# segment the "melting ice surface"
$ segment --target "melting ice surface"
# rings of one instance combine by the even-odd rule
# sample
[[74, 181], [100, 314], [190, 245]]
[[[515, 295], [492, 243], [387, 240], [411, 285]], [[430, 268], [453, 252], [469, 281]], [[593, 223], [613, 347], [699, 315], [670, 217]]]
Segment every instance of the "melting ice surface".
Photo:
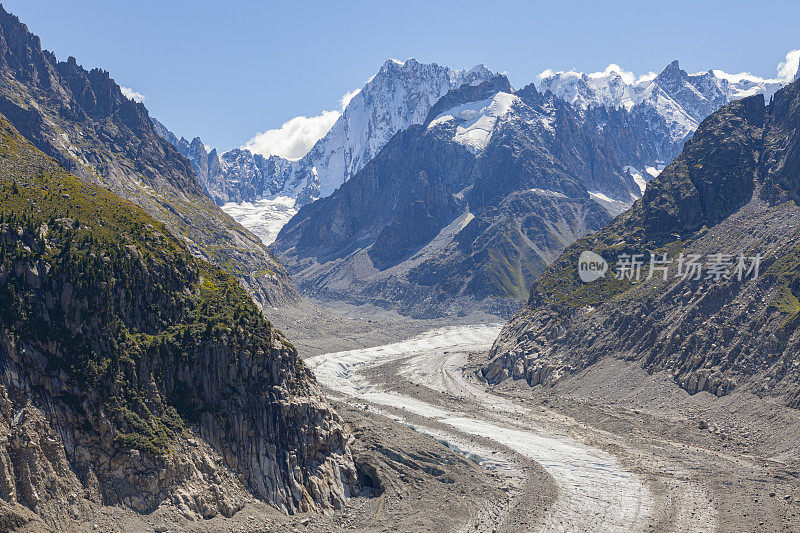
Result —
[[[500, 325], [449, 326], [432, 330], [405, 341], [382, 346], [321, 355], [305, 360], [320, 381], [335, 392], [350, 398], [380, 406], [400, 409], [405, 413], [433, 421], [439, 426], [449, 426], [464, 435], [488, 439], [541, 464], [555, 480], [558, 487], [558, 499], [543, 519], [542, 531], [644, 531], [653, 513], [652, 495], [637, 474], [628, 471], [609, 453], [577, 441], [566, 434], [553, 434], [528, 422], [521, 426], [515, 424], [510, 416], [495, 417], [488, 413], [464, 413], [454, 404], [452, 408], [428, 403], [422, 398], [412, 397], [390, 390], [365, 377], [369, 370], [392, 361], [401, 362], [399, 373], [411, 381], [461, 397], [472, 397], [490, 411], [512, 413], [525, 411], [523, 407], [489, 392], [465, 379], [461, 371], [465, 360], [460, 360], [459, 352], [489, 349], [500, 330]], [[445, 439], [458, 442], [458, 437], [452, 437], [443, 429]]]

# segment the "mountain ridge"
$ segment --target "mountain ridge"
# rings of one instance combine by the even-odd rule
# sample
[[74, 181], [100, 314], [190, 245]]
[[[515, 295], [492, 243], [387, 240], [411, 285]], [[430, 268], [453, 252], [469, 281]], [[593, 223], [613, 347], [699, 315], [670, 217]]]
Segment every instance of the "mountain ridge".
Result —
[[[762, 94], [731, 103], [705, 120], [680, 157], [651, 182], [643, 198], [599, 233], [575, 243], [534, 283], [528, 305], [505, 326], [481, 372], [493, 384], [510, 378], [546, 385], [588, 367], [606, 356], [638, 362], [648, 372], [667, 371], [675, 382], [691, 394], [704, 391], [723, 396], [736, 387], [766, 396], [781, 396], [787, 404], [797, 406], [800, 378], [792, 363], [798, 344], [798, 293], [800, 277], [797, 258], [800, 245], [797, 172], [800, 154], [796, 131], [800, 118], [800, 84], [795, 82], [777, 92], [767, 106]], [[577, 279], [577, 257], [582, 250], [593, 250], [614, 264], [623, 253], [642, 253], [646, 263], [652, 254], [698, 254], [707, 257], [717, 254], [763, 256], [759, 277], [698, 280], [656, 276], [636, 284], [610, 277], [585, 285]]]
[[311, 373], [287, 339], [274, 329], [234, 277], [191, 255], [187, 247], [142, 209], [102, 188], [74, 177], [27, 141], [0, 115], [0, 416], [0, 516], [4, 520], [28, 522], [28, 510], [53, 528], [91, 512], [94, 506], [121, 505], [143, 514], [165, 505], [191, 519], [234, 515], [252, 495], [289, 513], [340, 507], [356, 478], [345, 435], [335, 412], [325, 403]]
[[[194, 158], [190, 157], [206, 191], [220, 205], [232, 201], [250, 201], [281, 195], [296, 198], [301, 205], [321, 196], [326, 196], [354, 173], [362, 168], [396, 132], [423, 121], [430, 107], [450, 89], [466, 83], [475, 83], [491, 77], [491, 72], [480, 64], [468, 70], [458, 70], [440, 66], [436, 63], [424, 64], [411, 57], [404, 62], [388, 59], [378, 71], [349, 101], [329, 131], [313, 145], [307, 154], [297, 160], [290, 160], [274, 155], [268, 157], [242, 148], [230, 150], [220, 155], [197, 148]], [[191, 152], [187, 141], [183, 142], [159, 123], [163, 136], [188, 157]], [[196, 138], [192, 143], [201, 142]]]
[[[759, 91], [770, 94], [785, 82], [746, 75], [732, 75], [716, 69], [694, 75], [683, 71], [677, 61], [673, 61], [658, 74], [637, 77], [613, 65], [601, 73], [587, 73], [545, 71], [539, 78], [539, 90], [544, 93], [549, 90], [595, 121], [604, 132], [614, 137], [617, 151], [627, 159], [624, 164], [643, 190], [645, 183], [677, 155], [700, 121], [713, 111], [733, 100]], [[362, 146], [370, 145], [370, 151], [359, 150], [358, 165], [351, 167], [320, 193], [307, 194], [295, 188], [299, 161], [290, 161], [277, 156], [265, 157], [239, 148], [220, 155], [214, 151], [208, 152], [200, 139], [186, 140], [178, 139], [160, 124], [164, 134], [190, 161], [201, 182], [212, 197], [240, 222], [259, 235], [263, 242], [272, 244], [280, 228], [301, 206], [319, 196], [325, 196], [369, 160], [388, 139], [387, 135], [367, 135], [371, 142], [359, 141]], [[367, 94], [380, 93], [378, 86], [370, 87], [375, 78], [404, 69], [407, 63], [417, 68], [439, 66], [421, 64], [412, 58], [406, 62], [388, 60], [362, 90]], [[333, 134], [335, 127], [317, 143], [324, 144], [336, 152], [353, 148], [342, 148], [349, 137]], [[307, 161], [302, 172], [306, 184], [316, 188], [315, 166]], [[472, 68], [484, 81], [492, 76], [484, 66]], [[346, 109], [336, 124], [348, 121], [351, 113]], [[620, 127], [634, 122], [636, 135]], [[401, 104], [395, 103], [383, 107], [394, 109]], [[404, 127], [421, 120], [403, 122]], [[312, 159], [313, 148], [305, 157]], [[387, 132], [402, 129], [398, 125]], [[317, 146], [316, 153], [326, 151]], [[615, 207], [618, 213], [624, 206]]]
[[145, 105], [127, 99], [106, 71], [99, 69], [85, 71], [73, 57], [59, 63], [53, 53], [41, 49], [40, 39], [29, 32], [16, 16], [0, 10], [0, 110], [24, 136], [70, 171], [133, 201], [170, 227], [171, 231], [189, 245], [194, 254], [203, 257], [235, 274], [263, 307], [299, 298], [284, 269], [257, 238], [222, 211], [205, 195], [187, 159], [155, 132]]
[[[601, 227], [647, 192], [646, 183], [678, 152], [693, 131], [695, 120], [729, 101], [718, 85], [729, 83], [723, 78], [687, 74], [675, 61], [637, 90], [641, 99], [627, 106], [573, 105], [554, 93], [550, 82], [542, 92], [532, 84], [515, 92], [503, 76], [454, 89], [435, 103], [422, 125], [398, 133], [366, 167], [341, 186], [332, 196], [302, 208], [280, 231], [273, 246], [303, 291], [316, 297], [376, 303], [421, 316], [436, 316], [471, 309], [506, 314], [527, 297], [526, 287], [569, 243]], [[669, 110], [679, 108], [688, 122], [669, 120]], [[620, 74], [613, 71], [603, 83], [625, 82]], [[630, 94], [632, 87], [619, 85], [617, 96]], [[591, 209], [587, 200], [607, 210], [607, 215]]]

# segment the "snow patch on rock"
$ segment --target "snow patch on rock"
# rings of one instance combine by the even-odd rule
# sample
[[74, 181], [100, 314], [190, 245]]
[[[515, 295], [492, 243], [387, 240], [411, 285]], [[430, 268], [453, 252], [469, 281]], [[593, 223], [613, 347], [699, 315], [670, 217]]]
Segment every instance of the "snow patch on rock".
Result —
[[435, 118], [429, 125], [429, 129], [454, 120], [458, 122], [453, 140], [465, 146], [474, 153], [478, 153], [484, 150], [488, 144], [494, 131], [498, 120], [510, 113], [515, 103], [519, 102], [519, 97], [503, 92], [499, 92], [491, 98], [479, 101], [462, 104], [447, 111]]

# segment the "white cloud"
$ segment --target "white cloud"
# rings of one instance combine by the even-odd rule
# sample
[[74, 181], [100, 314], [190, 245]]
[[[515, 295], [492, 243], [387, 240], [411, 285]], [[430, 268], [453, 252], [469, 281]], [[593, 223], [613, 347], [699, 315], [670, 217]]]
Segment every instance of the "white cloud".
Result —
[[785, 82], [790, 82], [794, 80], [798, 73], [800, 65], [800, 48], [787, 53], [785, 61], [780, 62], [778, 66], [778, 80]]
[[617, 64], [610, 64], [602, 71], [587, 73], [579, 72], [574, 70], [564, 71], [558, 71], [551, 69], [547, 69], [538, 74], [537, 79], [541, 81], [554, 76], [559, 76], [566, 79], [575, 78], [579, 78], [585, 75], [590, 78], [597, 79], [607, 78], [610, 74], [615, 73], [619, 75], [626, 84], [634, 84], [653, 80], [658, 75], [654, 71], [637, 77], [633, 72], [625, 70]]
[[536, 76], [538, 80], [542, 80], [553, 76], [558, 73], [552, 69], [546, 69]]
[[244, 148], [252, 152], [266, 156], [277, 155], [292, 160], [300, 159], [312, 148], [314, 144], [328, 132], [340, 115], [340, 111], [324, 111], [321, 115], [310, 117], [302, 116], [296, 117], [284, 123], [280, 128], [268, 130], [258, 134], [244, 145]]
[[747, 72], [743, 72], [736, 74], [727, 73], [721, 70], [712, 70], [717, 77], [726, 79], [731, 82], [736, 83], [743, 81], [747, 81], [758, 84], [761, 83], [776, 83], [785, 84], [793, 81], [798, 73], [800, 62], [800, 49], [790, 51], [786, 55], [785, 60], [780, 62], [777, 67], [777, 76], [773, 79], [760, 77]]
[[347, 107], [351, 100], [361, 92], [360, 88], [346, 93], [341, 97], [340, 102], [341, 107], [342, 111]]
[[612, 73], [616, 73], [622, 78], [625, 83], [630, 84], [635, 83], [636, 77], [632, 72], [623, 70], [619, 65], [615, 64], [609, 64], [604, 71], [595, 73], [589, 74], [590, 77], [597, 78], [603, 78], [607, 77]]
[[732, 83], [738, 83], [743, 81], [747, 81], [758, 84], [770, 80], [765, 80], [764, 78], [754, 75], [748, 72], [735, 73], [733, 74], [717, 69], [713, 69], [713, 74], [720, 79], [724, 79]]
[[642, 75], [637, 78], [636, 83], [640, 83], [652, 81], [658, 76], [658, 72], [651, 71], [647, 73]]
[[267, 130], [258, 134], [248, 141], [242, 148], [265, 156], [276, 155], [291, 160], [298, 160], [308, 153], [317, 141], [324, 137], [353, 98], [360, 93], [361, 89], [357, 89], [346, 93], [340, 99], [341, 110], [323, 111], [320, 115], [311, 117], [301, 116], [296, 117], [282, 124], [280, 128]]
[[146, 99], [145, 95], [138, 92], [133, 89], [127, 87], [121, 86], [120, 88], [123, 95], [127, 98], [133, 101], [142, 103]]

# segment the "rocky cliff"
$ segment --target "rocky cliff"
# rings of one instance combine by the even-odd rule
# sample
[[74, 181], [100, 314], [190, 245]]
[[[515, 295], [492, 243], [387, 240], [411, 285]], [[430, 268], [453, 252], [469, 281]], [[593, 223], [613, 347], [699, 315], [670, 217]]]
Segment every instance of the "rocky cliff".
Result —
[[[730, 104], [704, 121], [681, 155], [649, 185], [643, 198], [601, 231], [574, 244], [533, 283], [529, 304], [507, 324], [494, 346], [483, 374], [490, 382], [522, 378], [532, 385], [551, 383], [609, 356], [637, 361], [648, 371], [668, 371], [679, 385], [691, 393], [705, 391], [722, 396], [736, 387], [766, 395], [782, 396], [791, 406], [800, 403], [800, 375], [796, 356], [800, 347], [800, 211], [797, 206], [800, 151], [797, 133], [800, 122], [800, 85], [796, 82], [779, 91], [768, 106], [759, 95]], [[610, 263], [609, 275], [585, 284], [578, 276], [578, 255], [585, 250], [596, 252]], [[638, 283], [630, 275], [631, 254], [641, 254], [642, 275]], [[685, 277], [687, 261], [695, 254], [702, 270]], [[763, 256], [758, 271], [751, 270], [756, 256]], [[666, 264], [664, 254], [674, 262]]]
[[20, 524], [37, 517], [54, 527], [64, 527], [65, 520], [80, 518], [91, 505], [122, 505], [143, 513], [165, 505], [188, 517], [230, 516], [242, 507], [247, 498], [254, 496], [288, 512], [340, 507], [356, 475], [339, 419], [323, 399], [312, 375], [290, 343], [274, 329], [233, 277], [192, 255], [186, 245], [144, 211], [104, 189], [74, 177], [19, 135], [10, 123], [0, 116], [0, 511], [0, 524]]
[[187, 159], [157, 134], [143, 105], [127, 99], [106, 71], [95, 69], [86, 72], [72, 56], [65, 62], [59, 62], [52, 53], [42, 49], [39, 38], [31, 33], [18, 19], [0, 8], [0, 110], [23, 136], [74, 174], [104, 187], [137, 204], [166, 225], [171, 233], [185, 242], [194, 255], [205, 259], [235, 275], [260, 304], [269, 305], [296, 300], [297, 294], [284, 269], [259, 240], [218, 208], [204, 193]]

